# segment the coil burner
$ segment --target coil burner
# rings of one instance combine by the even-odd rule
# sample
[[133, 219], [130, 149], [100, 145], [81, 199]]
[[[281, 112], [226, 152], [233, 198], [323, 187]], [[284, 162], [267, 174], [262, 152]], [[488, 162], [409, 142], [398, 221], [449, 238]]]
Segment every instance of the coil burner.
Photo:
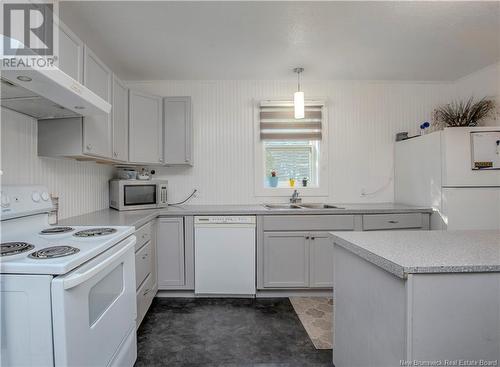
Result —
[[83, 238], [96, 237], [108, 235], [115, 233], [117, 230], [113, 228], [91, 228], [93, 229], [82, 230], [75, 233], [74, 236]]
[[52, 247], [48, 247], [34, 252], [29, 255], [30, 258], [35, 259], [49, 259], [63, 257], [72, 255], [81, 251], [77, 248], [69, 246], [54, 246]]
[[19, 254], [33, 249], [34, 247], [35, 246], [25, 242], [6, 242], [8, 243], [4, 243], [0, 244], [0, 255], [1, 257]]

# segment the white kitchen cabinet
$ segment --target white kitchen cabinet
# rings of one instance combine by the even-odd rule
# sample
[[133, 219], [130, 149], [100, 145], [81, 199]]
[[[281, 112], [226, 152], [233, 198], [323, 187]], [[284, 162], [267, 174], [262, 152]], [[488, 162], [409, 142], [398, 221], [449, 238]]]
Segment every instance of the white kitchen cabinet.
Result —
[[263, 286], [266, 288], [328, 288], [332, 287], [333, 281], [333, 248], [328, 236], [328, 232], [265, 232], [263, 246]]
[[129, 161], [133, 163], [154, 164], [163, 165], [163, 140], [162, 117], [162, 101], [160, 97], [151, 95], [134, 90], [129, 90]]
[[156, 230], [156, 220], [153, 220], [136, 230], [135, 235], [137, 239], [135, 249], [136, 284], [137, 314], [137, 327], [139, 327], [155, 296], [158, 290], [156, 260], [157, 253]]
[[164, 139], [164, 163], [168, 165], [193, 165], [193, 133], [191, 97], [165, 97], [163, 100], [163, 117]]
[[58, 57], [59, 69], [80, 83], [83, 81], [83, 74], [84, 44], [66, 25], [59, 21], [59, 53]]
[[320, 232], [318, 233], [311, 233], [309, 238], [310, 262], [309, 266], [310, 272], [310, 287], [315, 288], [329, 288], [333, 286], [334, 259], [333, 256], [333, 246], [329, 237], [328, 232]]
[[275, 232], [271, 233], [264, 233], [263, 254], [263, 270], [264, 274], [263, 283], [265, 288], [304, 288], [309, 287], [309, 245], [308, 234], [305, 232]]
[[185, 285], [185, 261], [184, 238], [184, 221], [182, 217], [176, 218], [158, 218], [157, 237], [158, 241], [157, 254], [158, 284], [159, 289], [167, 289], [173, 286], [177, 287]]
[[[113, 159], [113, 136], [112, 118], [114, 106], [111, 113], [106, 115], [92, 116], [58, 119], [39, 120], [38, 127], [38, 152], [39, 156], [62, 157], [67, 157], [81, 159], [94, 159], [108, 161]], [[112, 73], [109, 68], [100, 61], [90, 49], [84, 46], [83, 59], [83, 84], [95, 93], [110, 103], [114, 102], [112, 98]], [[121, 105], [117, 106], [120, 110], [116, 122], [125, 126], [125, 131], [127, 126], [125, 122], [119, 120], [127, 116], [122, 111], [127, 109], [126, 102], [120, 95], [118, 99]], [[117, 141], [123, 142], [123, 138], [119, 135]], [[77, 72], [76, 70], [66, 69], [71, 73]], [[72, 52], [76, 53], [76, 45]], [[71, 31], [66, 30], [69, 36]], [[71, 52], [66, 52], [69, 56]]]
[[[83, 117], [83, 149], [86, 154], [99, 157], [112, 158], [112, 113], [105, 115]], [[84, 61], [83, 84], [92, 91], [108, 102], [112, 104], [112, 72], [86, 45], [84, 48]]]
[[129, 135], [128, 128], [129, 130], [128, 113], [128, 89], [119, 78], [113, 75], [113, 87], [112, 91], [113, 101], [112, 126], [112, 137], [113, 141], [112, 145], [113, 155], [113, 159], [123, 161], [128, 161], [128, 141]]

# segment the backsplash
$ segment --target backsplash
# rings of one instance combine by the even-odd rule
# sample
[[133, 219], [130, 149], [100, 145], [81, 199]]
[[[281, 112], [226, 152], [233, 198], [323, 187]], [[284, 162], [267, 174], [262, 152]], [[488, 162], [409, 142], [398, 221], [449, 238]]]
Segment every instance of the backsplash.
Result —
[[41, 158], [37, 156], [37, 121], [30, 117], [2, 108], [1, 113], [1, 162], [3, 174], [1, 178], [2, 184], [40, 184], [48, 187], [49, 192], [59, 196], [59, 219], [102, 209], [108, 207], [108, 180], [112, 177], [113, 167], [91, 162], [81, 162], [71, 159]]

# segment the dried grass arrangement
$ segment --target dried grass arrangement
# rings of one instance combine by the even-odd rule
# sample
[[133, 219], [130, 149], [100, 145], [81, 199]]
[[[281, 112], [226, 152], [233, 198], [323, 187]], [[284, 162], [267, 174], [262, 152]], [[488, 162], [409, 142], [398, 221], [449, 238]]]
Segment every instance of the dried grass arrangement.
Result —
[[477, 126], [478, 122], [491, 114], [495, 108], [495, 101], [485, 98], [475, 102], [473, 96], [466, 101], [454, 101], [443, 106], [438, 107], [434, 112], [433, 120], [439, 124], [449, 127], [458, 127]]

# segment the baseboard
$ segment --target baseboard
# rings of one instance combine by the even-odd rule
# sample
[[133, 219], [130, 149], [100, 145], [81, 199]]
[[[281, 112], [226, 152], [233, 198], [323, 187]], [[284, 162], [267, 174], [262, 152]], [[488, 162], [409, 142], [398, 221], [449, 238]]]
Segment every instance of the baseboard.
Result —
[[195, 294], [194, 291], [190, 290], [159, 290], [156, 295], [155, 297], [162, 298], [195, 298]]
[[308, 296], [311, 297], [331, 297], [333, 293], [332, 289], [326, 289], [314, 289], [292, 290], [293, 289], [286, 290], [258, 290], [256, 295], [243, 295], [219, 294], [215, 295], [211, 294], [195, 294], [193, 290], [160, 290], [155, 296], [159, 298], [255, 298], [280, 298]]
[[293, 297], [332, 297], [333, 293], [332, 289], [313, 289], [293, 290], [257, 290], [256, 298], [277, 298], [284, 297], [282, 298]]

